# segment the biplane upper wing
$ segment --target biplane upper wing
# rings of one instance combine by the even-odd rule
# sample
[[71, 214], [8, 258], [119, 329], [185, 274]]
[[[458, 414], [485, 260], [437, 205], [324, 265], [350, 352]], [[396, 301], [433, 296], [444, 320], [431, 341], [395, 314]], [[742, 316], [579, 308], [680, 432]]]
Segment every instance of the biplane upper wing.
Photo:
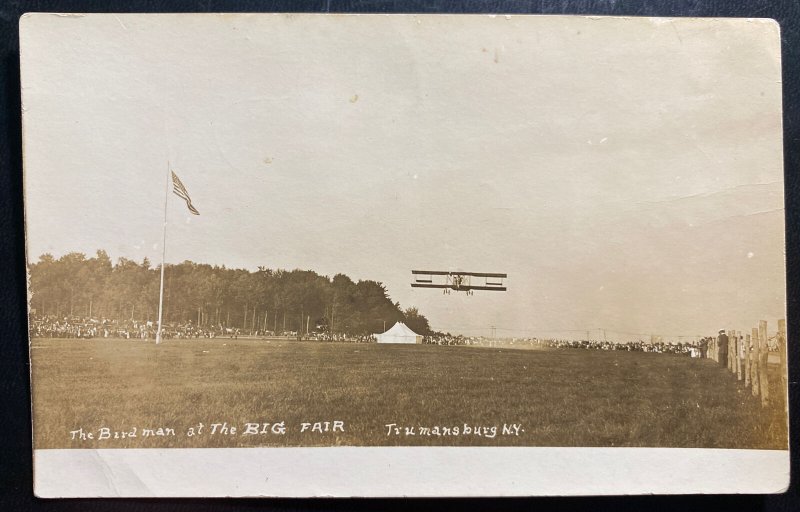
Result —
[[503, 273], [488, 273], [466, 272], [451, 272], [452, 275], [466, 275], [474, 277], [502, 278], [507, 278], [507, 274]]
[[482, 273], [476, 272], [454, 271], [432, 271], [416, 270], [412, 270], [412, 275], [431, 275], [429, 276], [438, 275], [466, 275], [476, 277], [486, 277], [503, 278], [507, 278], [507, 274], [503, 273]]

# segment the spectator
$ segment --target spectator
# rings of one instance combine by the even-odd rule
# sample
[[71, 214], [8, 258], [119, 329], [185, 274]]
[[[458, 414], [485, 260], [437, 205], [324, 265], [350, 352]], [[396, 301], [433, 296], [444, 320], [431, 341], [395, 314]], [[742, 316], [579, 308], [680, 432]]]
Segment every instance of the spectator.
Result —
[[717, 338], [718, 346], [718, 351], [719, 357], [718, 361], [721, 366], [726, 367], [728, 363], [727, 359], [728, 355], [728, 337], [724, 330], [721, 329]]

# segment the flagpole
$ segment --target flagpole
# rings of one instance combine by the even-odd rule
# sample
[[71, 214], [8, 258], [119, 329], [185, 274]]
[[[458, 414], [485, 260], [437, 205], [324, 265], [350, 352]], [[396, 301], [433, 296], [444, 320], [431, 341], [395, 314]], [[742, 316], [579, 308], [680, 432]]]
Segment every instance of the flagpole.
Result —
[[167, 166], [167, 172], [164, 209], [163, 235], [162, 246], [162, 257], [160, 277], [160, 291], [159, 298], [158, 323], [156, 337], [156, 345], [161, 343], [163, 308], [164, 287], [165, 265], [166, 239], [167, 227], [167, 209], [169, 194], [170, 170], [169, 160]]

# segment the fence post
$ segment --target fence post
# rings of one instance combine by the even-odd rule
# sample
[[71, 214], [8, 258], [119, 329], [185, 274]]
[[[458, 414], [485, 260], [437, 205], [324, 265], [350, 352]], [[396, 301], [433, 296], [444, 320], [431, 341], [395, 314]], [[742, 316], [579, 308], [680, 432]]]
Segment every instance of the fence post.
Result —
[[728, 331], [728, 371], [732, 371], [733, 369], [733, 363], [731, 362], [733, 357], [733, 353], [734, 351], [731, 347], [732, 344], [733, 346], [733, 331], [729, 330]]
[[728, 330], [728, 338], [727, 367], [730, 372], [735, 372], [734, 364], [735, 358], [735, 332], [732, 330]]
[[730, 369], [731, 373], [735, 375], [736, 371], [736, 349], [737, 345], [736, 340], [736, 331], [732, 330], [730, 332], [729, 350], [730, 364]]
[[745, 387], [751, 386], [751, 368], [750, 353], [751, 335], [747, 334], [745, 337], [744, 353], [745, 351], [744, 371]]
[[768, 357], [769, 353], [768, 346], [767, 322], [762, 320], [759, 323], [759, 369], [760, 391], [762, 402], [762, 406], [767, 406], [769, 402], [768, 363]]
[[785, 410], [788, 414], [788, 376], [787, 359], [786, 355], [787, 351], [786, 326], [785, 318], [778, 320], [778, 348], [780, 360], [780, 390], [784, 398]]
[[737, 380], [740, 381], [743, 379], [742, 370], [742, 359], [743, 339], [740, 331], [736, 331], [736, 370]]
[[725, 354], [725, 367], [731, 372], [731, 338], [733, 338], [730, 330], [726, 330], [725, 334], [728, 338], [728, 350]]
[[753, 343], [751, 359], [751, 368], [752, 376], [751, 374], [752, 392], [753, 396], [759, 396], [760, 392], [759, 371], [759, 355], [760, 351], [759, 342], [759, 333], [757, 328], [752, 328], [752, 343]]

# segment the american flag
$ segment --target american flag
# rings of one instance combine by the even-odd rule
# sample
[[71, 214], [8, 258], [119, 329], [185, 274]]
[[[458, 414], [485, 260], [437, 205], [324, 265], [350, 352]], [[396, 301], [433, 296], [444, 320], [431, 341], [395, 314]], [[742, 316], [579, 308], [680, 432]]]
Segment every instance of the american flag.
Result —
[[176, 195], [184, 199], [190, 212], [195, 215], [199, 215], [199, 211], [192, 205], [191, 200], [187, 191], [185, 187], [174, 171], [171, 172], [173, 184], [173, 191]]

